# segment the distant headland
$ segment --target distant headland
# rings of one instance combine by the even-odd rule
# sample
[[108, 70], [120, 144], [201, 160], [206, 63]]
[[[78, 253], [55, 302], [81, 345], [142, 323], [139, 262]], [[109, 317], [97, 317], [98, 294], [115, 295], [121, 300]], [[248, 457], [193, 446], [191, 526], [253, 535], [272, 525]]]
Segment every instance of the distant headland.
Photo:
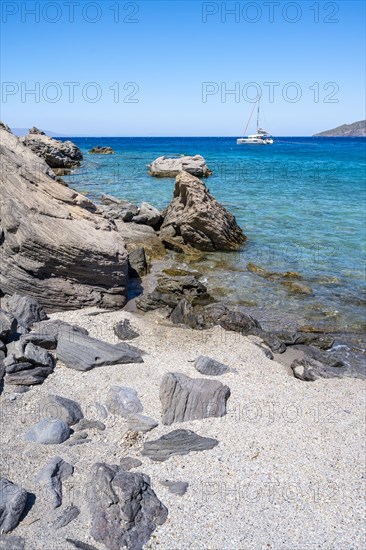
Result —
[[314, 137], [320, 136], [327, 137], [362, 137], [366, 136], [366, 120], [361, 121], [350, 124], [344, 124], [333, 129], [322, 132], [314, 135]]

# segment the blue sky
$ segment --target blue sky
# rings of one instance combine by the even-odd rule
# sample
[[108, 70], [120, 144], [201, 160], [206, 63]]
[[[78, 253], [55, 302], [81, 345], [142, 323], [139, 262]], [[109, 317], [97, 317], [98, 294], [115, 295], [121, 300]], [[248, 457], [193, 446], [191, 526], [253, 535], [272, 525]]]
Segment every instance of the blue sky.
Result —
[[1, 118], [14, 128], [36, 126], [68, 135], [143, 136], [234, 136], [242, 134], [252, 108], [251, 100], [261, 89], [264, 119], [260, 122], [275, 135], [307, 135], [336, 126], [365, 118], [365, 3], [361, 1], [244, 1], [240, 2], [163, 1], [150, 0], [138, 2], [107, 0], [100, 2], [62, 0], [30, 2], [2, 1], [2, 81]]

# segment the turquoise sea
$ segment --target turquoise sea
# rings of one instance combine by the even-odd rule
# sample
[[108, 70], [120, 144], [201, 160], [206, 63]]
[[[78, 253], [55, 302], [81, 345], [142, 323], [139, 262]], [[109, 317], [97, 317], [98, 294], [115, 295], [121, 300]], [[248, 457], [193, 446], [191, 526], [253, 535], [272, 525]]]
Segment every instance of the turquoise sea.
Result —
[[[274, 146], [264, 147], [236, 146], [236, 138], [71, 138], [84, 152], [84, 160], [80, 168], [64, 179], [73, 187], [96, 201], [103, 192], [139, 204], [144, 200], [163, 210], [171, 200], [175, 180], [151, 178], [147, 172], [147, 165], [160, 155], [202, 154], [214, 174], [205, 181], [211, 193], [235, 215], [248, 239], [241, 252], [209, 254], [201, 266], [194, 266], [208, 276], [209, 286], [227, 301], [243, 304], [252, 309], [258, 318], [273, 326], [297, 318], [300, 323], [330, 327], [335, 331], [360, 333], [365, 327], [366, 288], [365, 281], [365, 211], [366, 205], [365, 167], [366, 138], [324, 138], [290, 137], [276, 139]], [[249, 261], [274, 272], [296, 271], [304, 278], [301, 282], [312, 288], [312, 295], [305, 296], [293, 294], [283, 285], [262, 278], [246, 269]], [[94, 145], [111, 146], [117, 154], [108, 156], [87, 154]]]

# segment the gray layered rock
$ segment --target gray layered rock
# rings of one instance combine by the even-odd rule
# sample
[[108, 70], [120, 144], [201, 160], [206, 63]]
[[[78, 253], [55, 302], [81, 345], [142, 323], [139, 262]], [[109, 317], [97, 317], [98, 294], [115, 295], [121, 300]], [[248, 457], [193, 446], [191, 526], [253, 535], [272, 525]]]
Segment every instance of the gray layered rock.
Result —
[[58, 395], [49, 395], [42, 400], [40, 405], [43, 418], [56, 419], [60, 419], [66, 422], [70, 426], [76, 424], [84, 418], [84, 416], [80, 406], [77, 402]]
[[103, 205], [99, 206], [99, 210], [105, 214], [110, 218], [115, 220], [118, 219], [122, 221], [127, 223], [132, 221], [134, 216], [138, 215], [139, 211], [138, 207], [126, 200], [114, 198], [107, 195], [102, 195], [102, 201]]
[[129, 255], [128, 259], [129, 263], [129, 278], [139, 278], [147, 274], [148, 269], [146, 256], [144, 247], [137, 247], [129, 251]]
[[75, 432], [77, 432], [86, 429], [94, 429], [102, 431], [104, 431], [106, 427], [105, 424], [100, 421], [96, 420], [91, 420], [83, 418], [73, 427], [73, 428]]
[[158, 525], [162, 525], [167, 520], [168, 510], [160, 501], [151, 487], [149, 477], [143, 474], [129, 472], [116, 465], [110, 465], [103, 463], [96, 463], [92, 468], [90, 481], [88, 486], [90, 495], [89, 502], [92, 518], [91, 534], [95, 540], [111, 550], [115, 550], [125, 547], [131, 550], [141, 550], [148, 541], [151, 535]]
[[205, 159], [200, 155], [196, 155], [194, 156], [168, 157], [164, 156], [159, 157], [153, 161], [149, 167], [149, 175], [156, 177], [168, 177], [172, 178], [177, 176], [182, 171], [188, 172], [190, 174], [197, 177], [207, 177], [212, 174], [211, 170], [207, 167]]
[[142, 202], [139, 210], [138, 214], [133, 216], [133, 222], [138, 224], [142, 224], [150, 226], [154, 228], [158, 227], [162, 220], [163, 219], [161, 213], [158, 209], [146, 202]]
[[0, 309], [0, 339], [5, 341], [7, 337], [11, 334], [15, 332], [17, 326], [17, 322], [13, 315], [7, 312], [2, 309]]
[[53, 524], [54, 529], [58, 530], [59, 529], [64, 527], [79, 516], [80, 512], [80, 510], [77, 506], [71, 505], [66, 508], [61, 515], [57, 518]]
[[113, 223], [97, 214], [95, 205], [85, 197], [49, 177], [49, 168], [43, 159], [36, 156], [31, 150], [20, 143], [16, 137], [5, 130], [0, 128], [0, 165], [3, 173], [0, 179], [1, 239], [0, 287], [3, 293], [11, 295], [17, 292], [22, 295], [33, 297], [49, 311], [64, 310], [95, 305], [108, 308], [122, 307], [126, 302], [128, 271], [127, 252], [122, 239]]
[[33, 127], [27, 136], [19, 138], [20, 143], [29, 148], [38, 156], [45, 160], [48, 165], [52, 168], [72, 168], [79, 165], [83, 157], [81, 150], [76, 145], [70, 141], [63, 142], [50, 137]]
[[72, 475], [74, 470], [73, 466], [65, 461], [60, 457], [56, 456], [41, 470], [35, 479], [35, 482], [44, 486], [49, 494], [51, 504], [53, 508], [59, 507], [62, 503], [62, 481]]
[[143, 448], [142, 455], [146, 456], [155, 461], [161, 462], [166, 460], [175, 455], [185, 455], [194, 452], [202, 451], [211, 449], [218, 445], [219, 442], [213, 438], [202, 437], [190, 430], [179, 429], [172, 431], [156, 440], [152, 441], [146, 441]]
[[32, 331], [22, 336], [23, 342], [29, 342], [46, 349], [56, 349], [59, 335], [62, 331], [66, 336], [66, 338], [72, 338], [74, 333], [80, 333], [78, 334], [89, 335], [87, 330], [76, 325], [73, 325], [60, 320], [50, 320], [33, 324]]
[[188, 421], [210, 417], [220, 417], [226, 414], [226, 403], [230, 395], [230, 391], [229, 387], [216, 380], [200, 379], [192, 379], [180, 373], [167, 373], [163, 378], [160, 386], [159, 395], [162, 406], [162, 420], [163, 424], [170, 425], [175, 422], [181, 422]]
[[[305, 354], [303, 358], [297, 359], [291, 364], [291, 368], [295, 377], [304, 381], [314, 381], [320, 378], [342, 378], [348, 374], [348, 370], [344, 363], [335, 359], [327, 364], [323, 362], [320, 357], [315, 358]], [[325, 356], [323, 361], [326, 361]]]
[[227, 250], [238, 250], [246, 239], [241, 229], [236, 222], [235, 217], [231, 214], [211, 195], [203, 182], [184, 171], [177, 174], [173, 198], [165, 213], [164, 220], [160, 232], [160, 238], [164, 241], [166, 239], [204, 251]]
[[158, 426], [158, 422], [150, 417], [137, 413], [128, 417], [127, 424], [129, 429], [135, 432], [139, 432], [146, 433]]
[[14, 372], [7, 372], [5, 376], [4, 380], [6, 384], [21, 386], [29, 386], [42, 384], [49, 375], [53, 373], [53, 368], [41, 366], [35, 368], [34, 364], [26, 363], [18, 363], [6, 368], [8, 368]]
[[0, 533], [7, 533], [15, 528], [18, 524], [25, 507], [28, 495], [26, 490], [4, 478], [0, 478]]
[[49, 419], [45, 418], [33, 426], [25, 435], [25, 440], [43, 444], [58, 444], [67, 440], [70, 435], [70, 429], [68, 425], [64, 420], [56, 419]]
[[176, 481], [166, 480], [162, 480], [161, 479], [160, 484], [168, 488], [170, 493], [175, 494], [179, 496], [183, 496], [186, 492], [189, 486], [188, 482]]
[[45, 366], [51, 368], [55, 366], [54, 358], [51, 353], [44, 349], [31, 343], [27, 343], [25, 347], [24, 353], [24, 357], [26, 360], [31, 362], [38, 366]]
[[64, 363], [67, 367], [82, 371], [86, 371], [99, 366], [132, 363], [139, 363], [143, 362], [140, 350], [125, 343], [121, 343], [114, 345], [99, 340], [79, 333], [74, 333], [72, 338], [69, 338], [62, 332], [59, 336], [58, 342], [56, 350], [57, 358]]
[[143, 411], [143, 407], [138, 397], [137, 393], [133, 388], [116, 386], [112, 386], [107, 395], [106, 402], [106, 406], [110, 413], [119, 415], [125, 418], [133, 417], [134, 415]]
[[130, 321], [126, 319], [116, 323], [113, 328], [113, 331], [116, 336], [121, 340], [131, 340], [136, 338], [139, 337], [139, 333], [132, 327]]
[[208, 293], [205, 285], [199, 281], [197, 277], [190, 275], [186, 276], [172, 277], [160, 277], [154, 290], [143, 294], [136, 299], [136, 306], [143, 311], [147, 311], [157, 309], [163, 307], [175, 308], [183, 298], [191, 304], [203, 304], [208, 303], [213, 300]]
[[230, 368], [226, 365], [219, 362], [209, 357], [205, 356], [200, 356], [195, 359], [194, 365], [195, 369], [202, 374], [207, 375], [216, 376], [221, 375], [225, 373], [230, 372]]
[[28, 329], [36, 322], [44, 321], [48, 318], [44, 309], [37, 300], [29, 296], [23, 296], [15, 292], [12, 296], [5, 296], [1, 299], [2, 307], [17, 319], [17, 321], [23, 325]]

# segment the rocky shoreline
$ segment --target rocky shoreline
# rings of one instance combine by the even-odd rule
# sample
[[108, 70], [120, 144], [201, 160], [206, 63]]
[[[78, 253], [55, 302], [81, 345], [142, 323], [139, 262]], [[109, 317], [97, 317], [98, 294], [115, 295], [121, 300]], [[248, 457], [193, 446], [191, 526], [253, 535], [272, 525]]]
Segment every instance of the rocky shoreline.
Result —
[[[358, 402], [362, 381], [347, 378], [365, 378], [364, 373], [354, 369], [333, 352], [334, 338], [329, 334], [299, 330], [267, 330], [243, 308], [227, 305], [214, 298], [197, 270], [176, 268], [175, 257], [198, 258], [206, 252], [238, 250], [247, 239], [233, 216], [216, 200], [192, 170], [207, 178], [209, 171], [201, 157], [183, 158], [178, 170], [172, 202], [163, 213], [145, 202], [139, 206], [105, 195], [98, 206], [64, 184], [53, 170], [74, 167], [83, 157], [72, 142], [58, 142], [33, 129], [27, 137], [18, 139], [2, 124], [0, 148], [2, 159], [0, 239], [1, 248], [0, 371], [3, 434], [0, 513], [0, 531], [17, 535], [0, 535], [3, 548], [60, 548], [66, 543], [77, 548], [154, 548], [154, 537], [170, 523], [170, 513], [178, 521], [176, 498], [188, 498], [194, 472], [207, 462], [207, 453], [218, 460], [222, 452], [230, 464], [230, 447], [222, 429], [233, 399], [235, 403], [248, 384], [259, 399], [263, 376], [274, 392], [285, 385], [288, 397], [293, 390], [300, 400], [317, 391], [323, 401], [329, 391], [337, 404], [342, 398], [342, 383], [350, 391], [354, 416], [359, 420]], [[297, 273], [270, 273], [253, 264], [249, 269], [284, 286], [291, 292], [310, 292]], [[151, 164], [152, 175], [161, 177], [177, 169], [177, 161], [161, 158]], [[79, 498], [63, 499], [63, 489], [75, 475]], [[62, 514], [52, 513], [51, 524], [42, 518], [41, 510], [55, 510], [62, 506]], [[174, 529], [167, 528], [162, 548], [171, 548]], [[181, 532], [180, 548], [189, 541], [188, 523]], [[228, 434], [235, 438], [237, 425], [228, 418]], [[169, 507], [160, 500], [158, 477], [162, 485]], [[355, 461], [359, 463], [359, 445], [352, 439]], [[24, 458], [30, 466], [31, 477], [20, 467]], [[175, 465], [159, 471], [155, 466], [168, 461]], [[79, 497], [85, 486], [90, 488], [90, 498]], [[245, 444], [245, 439], [234, 444], [238, 453]], [[183, 467], [190, 464], [190, 478], [185, 478]], [[286, 455], [292, 441], [284, 443], [281, 451]], [[29, 516], [32, 528], [29, 535], [24, 522]], [[235, 532], [235, 545], [245, 541]], [[90, 387], [102, 397], [95, 399], [90, 393]], [[252, 381], [248, 378], [247, 363], [251, 366]], [[37, 414], [28, 414], [35, 402]], [[144, 473], [134, 472], [144, 463]], [[195, 495], [191, 495], [196, 507], [200, 506]], [[258, 436], [265, 445], [265, 433]]]

